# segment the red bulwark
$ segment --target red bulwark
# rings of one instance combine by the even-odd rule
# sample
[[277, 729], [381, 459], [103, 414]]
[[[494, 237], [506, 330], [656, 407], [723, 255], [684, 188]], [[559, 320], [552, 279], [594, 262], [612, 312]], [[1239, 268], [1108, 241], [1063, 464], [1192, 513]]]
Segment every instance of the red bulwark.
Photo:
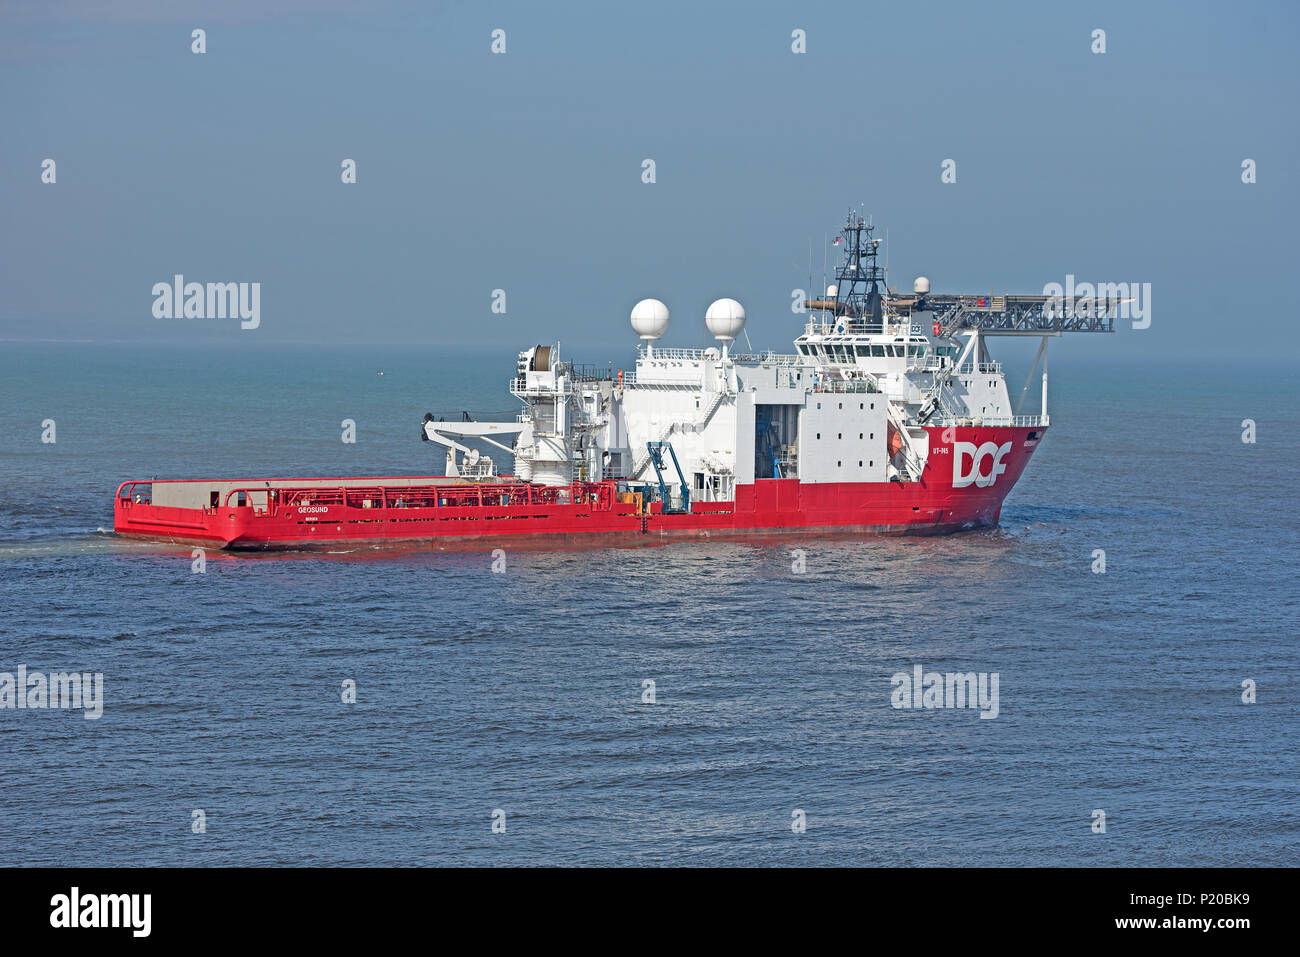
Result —
[[796, 479], [759, 480], [736, 488], [734, 502], [693, 502], [690, 514], [665, 514], [656, 502], [642, 515], [634, 501], [619, 501], [615, 481], [555, 487], [499, 480], [487, 484], [438, 479], [366, 478], [262, 480], [244, 485], [224, 479], [217, 506], [187, 507], [152, 505], [153, 482], [123, 482], [114, 501], [114, 531], [121, 535], [158, 541], [247, 550], [320, 548], [352, 543], [428, 543], [438, 547], [480, 547], [486, 543], [549, 545], [635, 545], [692, 537], [751, 537], [813, 531], [821, 533], [937, 533], [997, 525], [1001, 504], [1021, 474], [1046, 429], [1017, 427], [930, 427], [930, 455], [920, 480], [906, 483], [802, 483]]

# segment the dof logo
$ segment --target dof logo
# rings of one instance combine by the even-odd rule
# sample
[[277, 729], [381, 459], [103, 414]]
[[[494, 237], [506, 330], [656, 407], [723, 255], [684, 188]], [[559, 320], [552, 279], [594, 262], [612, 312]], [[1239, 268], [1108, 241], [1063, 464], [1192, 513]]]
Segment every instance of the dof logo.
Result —
[[[967, 487], [972, 484], [982, 488], [992, 486], [1000, 475], [1006, 471], [1006, 466], [1002, 462], [1003, 457], [1010, 451], [1013, 443], [1008, 441], [1000, 446], [993, 442], [987, 442], [977, 447], [974, 443], [956, 442], [954, 446], [953, 473], [953, 488]], [[992, 456], [992, 463], [987, 475], [983, 474], [983, 461]], [[970, 460], [970, 468], [966, 469], [966, 461]]]

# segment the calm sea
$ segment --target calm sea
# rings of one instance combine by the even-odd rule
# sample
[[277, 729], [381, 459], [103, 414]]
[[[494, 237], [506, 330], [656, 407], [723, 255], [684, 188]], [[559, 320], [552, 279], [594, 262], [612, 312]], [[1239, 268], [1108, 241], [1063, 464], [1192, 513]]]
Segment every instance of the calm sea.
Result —
[[[485, 552], [380, 551], [245, 557], [208, 553], [206, 574], [192, 574], [190, 550], [119, 541], [111, 535], [113, 490], [124, 478], [441, 472], [438, 452], [417, 438], [423, 412], [514, 413], [505, 389], [514, 350], [191, 348], [4, 343], [0, 348], [0, 671], [103, 673], [103, 717], [62, 710], [0, 710], [0, 865], [476, 864], [1203, 865], [1300, 863], [1297, 618], [1298, 380], [1288, 364], [1052, 362], [1052, 428], [1006, 505], [1000, 529], [934, 539], [792, 540], [766, 544], [686, 544], [642, 549], [509, 551], [502, 575]], [[977, 709], [895, 709], [890, 676], [914, 669], [999, 675], [998, 717], [984, 720]], [[340, 442], [342, 419], [356, 421], [356, 444]], [[1242, 442], [1242, 420], [1256, 420], [1257, 442]], [[56, 443], [41, 442], [44, 420], [54, 420]], [[803, 549], [807, 571], [795, 573], [792, 550]], [[340, 700], [350, 679], [357, 702]]]

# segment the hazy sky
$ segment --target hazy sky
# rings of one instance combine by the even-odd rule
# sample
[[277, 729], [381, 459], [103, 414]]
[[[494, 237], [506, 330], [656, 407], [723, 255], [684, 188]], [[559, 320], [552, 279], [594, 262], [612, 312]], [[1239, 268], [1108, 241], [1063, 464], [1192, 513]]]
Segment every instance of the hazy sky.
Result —
[[[0, 339], [108, 339], [141, 341], [515, 343], [555, 341], [593, 360], [631, 350], [627, 313], [639, 297], [661, 297], [674, 313], [666, 344], [702, 345], [704, 307], [729, 295], [745, 303], [754, 347], [787, 349], [801, 322], [790, 310], [792, 289], [808, 286], [809, 241], [820, 286], [823, 238], [859, 203], [889, 235], [890, 282], [904, 290], [923, 272], [938, 291], [1040, 292], [1047, 281], [1151, 282], [1152, 327], [1069, 343], [1080, 354], [1294, 356], [1297, 188], [1300, 3], [1271, 3], [864, 3], [293, 3], [88, 0], [57, 4], [11, 0], [0, 7]], [[155, 319], [151, 289], [179, 272], [192, 282], [261, 282], [261, 328], [246, 331], [230, 320]], [[206, 29], [206, 54], [191, 53], [192, 29]], [[357, 161], [357, 183], [340, 182], [343, 159]], [[43, 159], [57, 161], [57, 183], [41, 183]], [[506, 315], [490, 311], [495, 288], [506, 290]], [[793, 29], [806, 30], [806, 54], [791, 52]], [[506, 30], [506, 54], [490, 52], [495, 28]], [[1258, 183], [1243, 184], [1241, 163], [1256, 161]], [[941, 183], [943, 160], [955, 160], [957, 182]], [[1095, 28], [1106, 30], [1106, 53], [1091, 53]], [[641, 182], [645, 158], [655, 160], [656, 183]]]

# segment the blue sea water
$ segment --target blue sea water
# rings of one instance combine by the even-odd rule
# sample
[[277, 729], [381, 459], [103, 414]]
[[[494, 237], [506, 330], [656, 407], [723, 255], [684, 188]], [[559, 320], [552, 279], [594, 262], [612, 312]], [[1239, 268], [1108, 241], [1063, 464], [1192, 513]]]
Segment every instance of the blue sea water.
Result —
[[[1001, 528], [940, 538], [817, 539], [590, 550], [509, 550], [504, 574], [493, 574], [487, 552], [352, 549], [329, 555], [207, 556], [206, 574], [192, 574], [189, 549], [119, 541], [111, 535], [113, 490], [124, 478], [440, 472], [437, 452], [417, 439], [423, 412], [514, 412], [505, 390], [513, 349], [468, 350], [7, 343], [0, 352], [0, 672], [77, 670], [104, 674], [103, 717], [58, 710], [0, 710], [0, 865], [564, 864], [779, 865], [1294, 865], [1300, 862], [1296, 545], [1297, 379], [1287, 364], [1052, 362], [1051, 430], [1004, 508]], [[999, 712], [894, 709], [891, 675], [923, 669], [999, 674]], [[345, 418], [356, 421], [357, 444], [339, 441]], [[55, 420], [57, 442], [40, 442], [43, 420]], [[1257, 442], [1241, 441], [1245, 418], [1257, 422]], [[356, 681], [356, 704], [340, 700], [346, 679]], [[806, 572], [793, 572], [792, 549], [805, 551]], [[654, 680], [656, 704], [641, 702], [645, 680]], [[1094, 550], [1105, 550], [1106, 573], [1093, 573]], [[492, 832], [494, 810], [505, 811], [506, 833]], [[1241, 701], [1246, 680], [1257, 685], [1256, 703]], [[191, 830], [194, 810], [205, 812], [206, 832]], [[1093, 832], [1094, 810], [1105, 811], [1106, 832]]]

